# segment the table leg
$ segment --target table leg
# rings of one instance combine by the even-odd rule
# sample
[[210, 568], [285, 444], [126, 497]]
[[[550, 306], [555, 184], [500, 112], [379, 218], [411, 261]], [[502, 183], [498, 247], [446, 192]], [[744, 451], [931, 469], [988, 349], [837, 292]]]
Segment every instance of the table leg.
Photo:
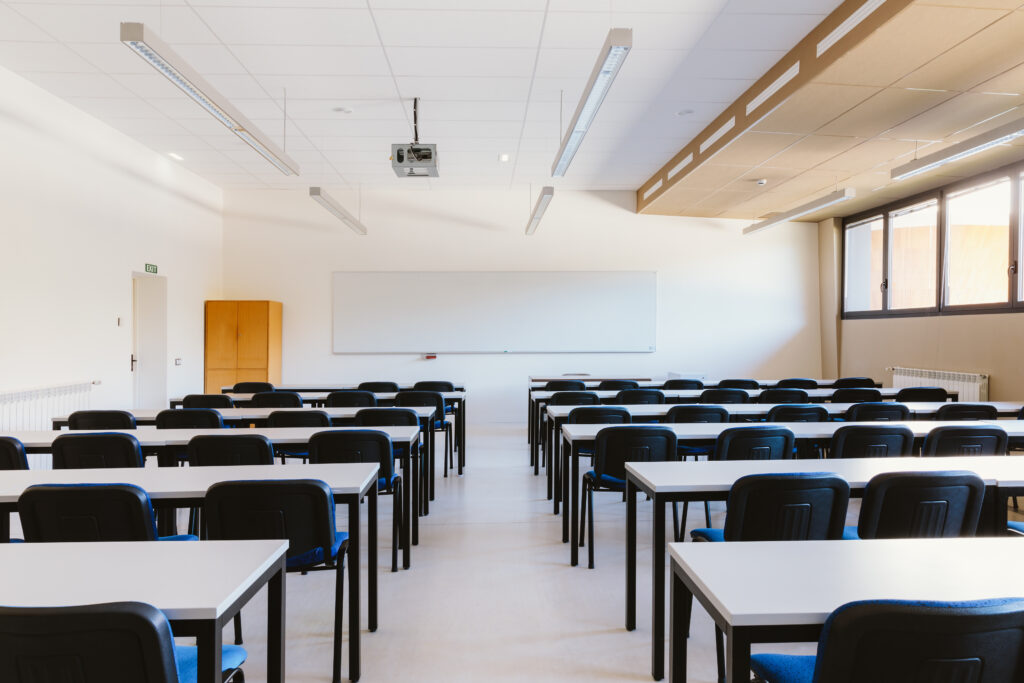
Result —
[[222, 630], [214, 620], [205, 620], [199, 626], [196, 640], [198, 661], [197, 665], [197, 683], [220, 683], [222, 678]]
[[626, 630], [633, 631], [636, 627], [636, 586], [637, 582], [636, 571], [637, 527], [637, 488], [631, 479], [627, 478], [626, 552]]
[[421, 451], [418, 444], [415, 449], [411, 451], [410, 457], [411, 463], [409, 475], [411, 476], [412, 500], [411, 509], [407, 508], [406, 518], [409, 522], [409, 527], [411, 531], [411, 543], [417, 546], [419, 542], [419, 519], [424, 503], [423, 487], [421, 480]]
[[267, 677], [268, 683], [282, 683], [285, 679], [285, 618], [286, 610], [285, 569], [283, 561], [280, 570], [268, 581], [268, 626]]
[[466, 408], [464, 399], [458, 399], [456, 406], [456, 431], [458, 435], [457, 443], [458, 451], [458, 474], [462, 476], [466, 461], [466, 456], [465, 452], [466, 444]]
[[406, 455], [403, 461], [403, 474], [406, 478], [402, 486], [401, 535], [400, 542], [403, 552], [403, 569], [409, 569], [411, 565], [411, 532], [412, 518], [417, 516], [413, 514], [413, 506], [418, 503], [418, 489], [416, 496], [412, 495], [411, 488], [419, 489], [416, 481], [418, 473], [414, 464], [415, 460], [412, 451], [411, 443], [405, 450]]
[[368, 623], [370, 632], [376, 632], [378, 624], [377, 600], [378, 594], [377, 582], [378, 566], [378, 490], [376, 486], [371, 486], [367, 496], [368, 516], [368, 536], [367, 540], [368, 556]]
[[558, 506], [560, 502], [562, 506], [561, 510], [563, 521], [562, 543], [569, 542], [569, 524], [568, 517], [569, 513], [566, 502], [568, 500], [569, 492], [569, 479], [567, 473], [569, 466], [569, 459], [572, 455], [574, 446], [568, 443], [563, 442], [559, 471], [560, 495], [556, 495], [555, 506], [555, 514], [559, 513]]
[[[428, 466], [425, 471], [429, 471], [429, 476], [425, 484], [429, 493], [427, 497], [428, 501], [435, 500], [435, 454], [436, 442], [434, 435], [432, 422], [433, 418], [421, 426], [422, 433], [425, 440], [425, 450]], [[425, 514], [429, 513], [429, 502], [425, 503]]]
[[737, 681], [748, 681], [750, 677], [750, 639], [743, 629], [733, 628], [727, 635], [727, 658], [726, 681], [730, 682]]
[[578, 448], [574, 441], [570, 466], [571, 470], [570, 479], [570, 493], [564, 504], [571, 508], [570, 537], [570, 550], [571, 566], [578, 566], [579, 544], [579, 502], [580, 498], [579, 483], [579, 459]]
[[547, 496], [548, 500], [553, 500], [553, 485], [552, 472], [553, 474], [552, 460], [554, 456], [554, 442], [556, 439], [556, 430], [553, 421], [549, 420], [548, 427], [545, 440], [546, 446], [544, 450], [546, 455], [545, 468], [547, 491]]
[[[361, 555], [360, 538], [360, 501], [358, 496], [353, 496], [348, 505], [349, 561], [348, 569], [349, 577], [349, 680], [358, 681], [360, 674], [360, 636], [361, 632], [360, 605], [361, 594], [360, 581], [360, 559]], [[375, 492], [377, 487], [371, 484], [370, 491]], [[374, 574], [372, 565], [370, 575]]]
[[[534, 438], [534, 415], [536, 408], [536, 401], [531, 397], [528, 406], [528, 414], [527, 419], [528, 427], [527, 431], [528, 443], [532, 445]], [[532, 458], [532, 447], [530, 453]], [[531, 465], [533, 464], [531, 460]]]
[[652, 639], [652, 677], [656, 680], [662, 680], [664, 673], [665, 577], [665, 556], [666, 552], [665, 535], [665, 518], [666, 506], [664, 497], [656, 493], [653, 496], [653, 505], [652, 574]]
[[672, 572], [670, 588], [669, 637], [669, 683], [685, 683], [687, 666], [687, 640], [689, 633], [692, 609], [693, 595], [679, 576]]

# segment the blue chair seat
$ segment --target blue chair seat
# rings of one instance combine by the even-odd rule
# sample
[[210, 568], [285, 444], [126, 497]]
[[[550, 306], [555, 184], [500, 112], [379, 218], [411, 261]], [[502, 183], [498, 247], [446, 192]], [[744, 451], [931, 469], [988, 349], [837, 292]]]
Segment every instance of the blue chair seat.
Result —
[[[386, 477], [380, 477], [378, 480], [378, 490], [387, 490], [388, 486], [388, 482]], [[395, 479], [399, 476], [397, 473], [393, 473], [391, 477], [391, 483], [393, 486]]]
[[812, 655], [808, 656], [773, 654], [758, 654], [751, 657], [751, 669], [761, 678], [770, 683], [812, 683], [816, 661], [816, 657]]
[[860, 540], [857, 526], [846, 526], [843, 533], [842, 540]]
[[1018, 521], [1009, 521], [1007, 525], [1008, 529], [1024, 535], [1024, 522]]
[[[191, 646], [175, 646], [175, 658], [177, 666], [179, 683], [196, 683], [198, 679], [198, 648]], [[240, 667], [245, 661], [248, 655], [244, 648], [234, 645], [223, 645], [222, 650], [222, 671], [230, 671]]]
[[706, 528], [699, 528], [691, 531], [691, 538], [694, 540], [698, 540], [710, 542], [725, 542], [724, 529]]
[[[306, 567], [312, 567], [325, 562], [322, 547], [317, 547], [309, 551], [286, 559], [286, 565], [287, 569], [300, 569]], [[348, 538], [348, 534], [343, 532], [338, 532], [331, 549], [331, 561], [336, 560], [341, 546]]]
[[605, 474], [598, 477], [597, 476], [594, 470], [589, 470], [584, 476], [596, 482], [599, 487], [610, 490], [621, 491], [625, 491], [625, 481]]
[[182, 534], [178, 535], [164, 536], [157, 539], [160, 541], [197, 541], [199, 540], [198, 536], [190, 534]]

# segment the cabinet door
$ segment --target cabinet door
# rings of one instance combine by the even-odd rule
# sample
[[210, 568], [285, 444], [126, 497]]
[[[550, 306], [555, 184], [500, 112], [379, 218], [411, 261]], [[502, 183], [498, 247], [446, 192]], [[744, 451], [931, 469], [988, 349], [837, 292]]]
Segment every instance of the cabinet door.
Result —
[[236, 301], [207, 301], [205, 327], [206, 331], [205, 360], [206, 369], [234, 369], [237, 363], [238, 321], [238, 306]]
[[237, 367], [249, 369], [255, 368], [266, 369], [268, 358], [268, 303], [264, 301], [237, 301], [238, 312]]
[[205, 377], [205, 383], [204, 392], [210, 394], [218, 394], [222, 393], [222, 388], [226, 386], [232, 386], [237, 382], [235, 369], [207, 369]]

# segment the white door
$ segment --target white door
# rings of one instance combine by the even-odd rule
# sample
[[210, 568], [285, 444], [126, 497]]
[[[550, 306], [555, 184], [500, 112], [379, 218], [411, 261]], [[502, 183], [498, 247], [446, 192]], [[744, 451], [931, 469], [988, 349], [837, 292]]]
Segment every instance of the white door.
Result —
[[132, 323], [132, 346], [131, 363], [133, 378], [133, 408], [155, 409], [166, 408], [168, 404], [167, 383], [167, 285], [165, 277], [135, 273], [132, 279], [133, 302]]

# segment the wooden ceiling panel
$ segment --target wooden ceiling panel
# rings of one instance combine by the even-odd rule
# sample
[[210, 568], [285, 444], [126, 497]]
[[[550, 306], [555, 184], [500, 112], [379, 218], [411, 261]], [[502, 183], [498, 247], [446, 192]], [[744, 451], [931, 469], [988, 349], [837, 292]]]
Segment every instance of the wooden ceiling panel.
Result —
[[953, 92], [914, 91], [892, 88], [887, 88], [818, 130], [819, 134], [861, 137], [873, 137], [910, 119], [955, 96]]
[[686, 176], [684, 188], [708, 191], [716, 191], [739, 177], [748, 171], [748, 167], [741, 165], [731, 165], [708, 163]]
[[973, 90], [977, 92], [1002, 93], [1024, 94], [1024, 64], [1006, 71], [978, 85]]
[[771, 133], [760, 133], [752, 132], [743, 136], [714, 156], [713, 160], [714, 164], [728, 164], [743, 165], [748, 167], [760, 165], [802, 138], [798, 135]]
[[995, 9], [1012, 10], [1022, 6], [1021, 0], [927, 0], [921, 3], [925, 5], [964, 7], [986, 9]]
[[883, 133], [885, 137], [906, 140], [943, 140], [958, 132], [972, 127], [1015, 109], [1024, 103], [1024, 97], [975, 93], [964, 93], [933, 108]]
[[739, 203], [750, 200], [760, 194], [757, 190], [735, 190], [723, 189], [705, 198], [697, 207], [699, 209], [713, 215], [720, 215], [722, 212], [727, 211]]
[[846, 151], [867, 140], [866, 138], [814, 135], [803, 138], [798, 142], [770, 159], [771, 166], [801, 169], [810, 168], [820, 163]]
[[837, 189], [837, 185], [849, 175], [842, 172], [835, 172], [812, 169], [803, 172], [779, 185], [776, 192], [811, 198], [825, 192], [818, 192], [823, 191], [830, 192]]
[[793, 133], [806, 135], [812, 133], [879, 92], [881, 88], [867, 86], [812, 83], [797, 91], [782, 105], [758, 123], [752, 130], [762, 132], [774, 132]]
[[915, 142], [903, 140], [873, 139], [865, 142], [814, 167], [824, 171], [836, 171], [848, 173], [855, 173], [863, 169], [870, 169], [882, 161], [895, 158], [901, 155], [913, 152], [917, 146]]

